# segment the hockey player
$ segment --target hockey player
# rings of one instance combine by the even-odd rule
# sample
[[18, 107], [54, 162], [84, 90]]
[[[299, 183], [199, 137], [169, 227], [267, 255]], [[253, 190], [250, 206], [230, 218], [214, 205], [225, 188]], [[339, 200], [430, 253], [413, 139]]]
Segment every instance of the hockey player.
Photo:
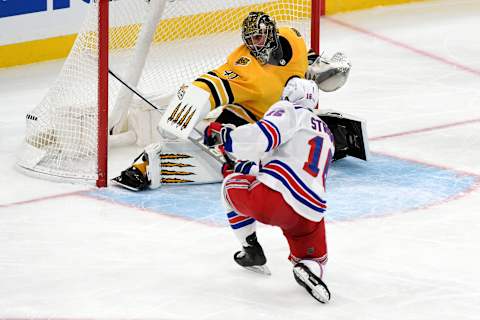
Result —
[[351, 65], [347, 58], [341, 53], [337, 53], [331, 60], [321, 57], [312, 50], [307, 50], [306, 44], [302, 36], [296, 29], [289, 27], [277, 27], [276, 22], [267, 14], [263, 12], [250, 12], [242, 24], [242, 39], [244, 44], [235, 49], [227, 58], [227, 62], [219, 67], [197, 78], [192, 84], [210, 93], [210, 108], [224, 107], [216, 122], [238, 125], [254, 122], [263, 116], [266, 110], [278, 100], [288, 80], [294, 77], [314, 79], [323, 91], [334, 91], [343, 85], [348, 77]]
[[242, 39], [244, 44], [240, 46], [229, 55], [225, 64], [197, 78], [192, 84], [203, 89], [210, 93], [210, 105], [212, 109], [220, 106], [224, 108], [222, 113], [215, 121], [223, 123], [231, 123], [238, 125], [253, 122], [263, 116], [268, 107], [278, 100], [287, 81], [293, 77], [304, 77], [307, 71], [308, 63], [308, 51], [304, 39], [298, 31], [289, 27], [283, 27], [277, 28], [275, 21], [268, 15], [263, 12], [250, 12], [243, 22], [242, 27]]
[[[303, 38], [296, 29], [288, 27], [282, 27], [278, 28], [274, 20], [267, 14], [263, 12], [250, 12], [243, 22], [242, 27], [242, 39], [244, 44], [240, 46], [229, 55], [225, 64], [197, 78], [190, 87], [199, 88], [208, 93], [208, 102], [205, 108], [214, 109], [222, 106], [223, 110], [215, 122], [233, 124], [237, 126], [254, 122], [263, 116], [268, 107], [278, 100], [288, 80], [294, 77], [302, 78], [307, 77], [315, 80], [320, 88], [325, 91], [332, 91], [337, 89], [345, 83], [350, 69], [350, 62], [339, 53], [333, 61], [320, 57], [312, 51], [308, 52]], [[160, 170], [151, 166], [158, 166], [157, 155], [161, 148], [158, 144], [146, 148], [141, 161], [122, 172], [116, 181], [135, 190], [158, 187], [160, 184], [152, 184], [151, 180]], [[177, 95], [185, 95], [182, 88]], [[204, 141], [210, 145], [213, 141]]]
[[[327, 207], [325, 196], [327, 172], [334, 153], [333, 137], [326, 124], [312, 111], [318, 104], [318, 89], [314, 81], [297, 78], [292, 78], [283, 91], [282, 100], [274, 104], [269, 108], [264, 117], [255, 123], [234, 128], [214, 123], [211, 132], [217, 132], [226, 152], [238, 159], [233, 168], [233, 173], [227, 175], [223, 183], [222, 192], [230, 224], [244, 249], [235, 253], [234, 259], [240, 266], [260, 272], [269, 273], [266, 263], [266, 258], [256, 236], [256, 221], [281, 228], [290, 248], [289, 260], [293, 263], [293, 272], [295, 280], [302, 286], [318, 301], [324, 303], [330, 300], [330, 293], [322, 278], [324, 266], [327, 260], [327, 249], [325, 237], [324, 215]], [[224, 174], [228, 174], [230, 169], [224, 167]]]

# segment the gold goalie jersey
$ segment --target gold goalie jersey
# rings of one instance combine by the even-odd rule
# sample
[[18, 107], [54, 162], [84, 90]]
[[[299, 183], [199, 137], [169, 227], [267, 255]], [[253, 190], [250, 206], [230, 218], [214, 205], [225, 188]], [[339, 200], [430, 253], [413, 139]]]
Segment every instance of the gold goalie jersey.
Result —
[[281, 55], [274, 63], [260, 64], [255, 57], [251, 55], [248, 49], [245, 45], [240, 46], [229, 55], [225, 64], [197, 78], [192, 84], [205, 90], [210, 93], [210, 104], [212, 109], [220, 106], [224, 106], [245, 120], [252, 122], [251, 113], [258, 119], [262, 117], [268, 108], [280, 99], [282, 91], [289, 79], [293, 77], [299, 77], [304, 78], [308, 65], [306, 44], [298, 31], [288, 27], [281, 27], [278, 32], [281, 49]]

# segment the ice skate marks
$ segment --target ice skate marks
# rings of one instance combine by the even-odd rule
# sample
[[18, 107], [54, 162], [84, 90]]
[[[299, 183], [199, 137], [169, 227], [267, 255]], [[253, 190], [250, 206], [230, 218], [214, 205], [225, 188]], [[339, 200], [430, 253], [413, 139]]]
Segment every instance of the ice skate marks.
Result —
[[[479, 177], [451, 170], [382, 155], [373, 154], [370, 161], [366, 162], [351, 158], [342, 159], [332, 165], [327, 182], [327, 203], [328, 207], [326, 213], [327, 221], [341, 221], [369, 217], [377, 217], [409, 211], [430, 206], [453, 199], [467, 192], [480, 183]], [[220, 200], [220, 184], [168, 186], [157, 189], [139, 192], [133, 192], [112, 186], [106, 189], [101, 189], [90, 192], [89, 196], [103, 199], [134, 207], [218, 226], [227, 226], [227, 219]]]

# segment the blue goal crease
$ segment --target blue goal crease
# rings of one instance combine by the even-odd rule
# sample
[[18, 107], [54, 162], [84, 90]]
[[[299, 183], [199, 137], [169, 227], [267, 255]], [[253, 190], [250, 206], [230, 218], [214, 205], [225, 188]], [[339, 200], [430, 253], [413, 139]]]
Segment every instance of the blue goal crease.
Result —
[[[379, 217], [394, 213], [404, 212], [433, 205], [459, 195], [471, 189], [478, 181], [478, 177], [471, 175], [460, 174], [456, 171], [423, 164], [388, 156], [375, 154], [366, 162], [351, 158], [342, 159], [332, 164], [327, 181], [327, 206], [326, 217], [327, 221], [341, 221], [369, 217]], [[227, 226], [228, 222], [220, 198], [220, 183], [214, 184], [174, 186], [167, 186], [154, 190], [139, 192], [133, 192], [116, 187], [95, 190], [87, 194], [92, 197], [99, 198], [155, 212], [168, 214], [212, 225]]]

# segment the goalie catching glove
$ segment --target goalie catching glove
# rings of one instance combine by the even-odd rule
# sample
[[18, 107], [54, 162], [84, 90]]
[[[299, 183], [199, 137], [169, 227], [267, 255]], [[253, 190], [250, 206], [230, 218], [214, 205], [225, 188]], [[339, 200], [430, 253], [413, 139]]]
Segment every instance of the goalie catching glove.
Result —
[[310, 65], [309, 65], [305, 76], [307, 79], [315, 81], [320, 90], [325, 92], [329, 92], [337, 90], [343, 86], [348, 78], [351, 67], [351, 63], [344, 53], [338, 52], [329, 58], [322, 55], [317, 57], [315, 61]]

